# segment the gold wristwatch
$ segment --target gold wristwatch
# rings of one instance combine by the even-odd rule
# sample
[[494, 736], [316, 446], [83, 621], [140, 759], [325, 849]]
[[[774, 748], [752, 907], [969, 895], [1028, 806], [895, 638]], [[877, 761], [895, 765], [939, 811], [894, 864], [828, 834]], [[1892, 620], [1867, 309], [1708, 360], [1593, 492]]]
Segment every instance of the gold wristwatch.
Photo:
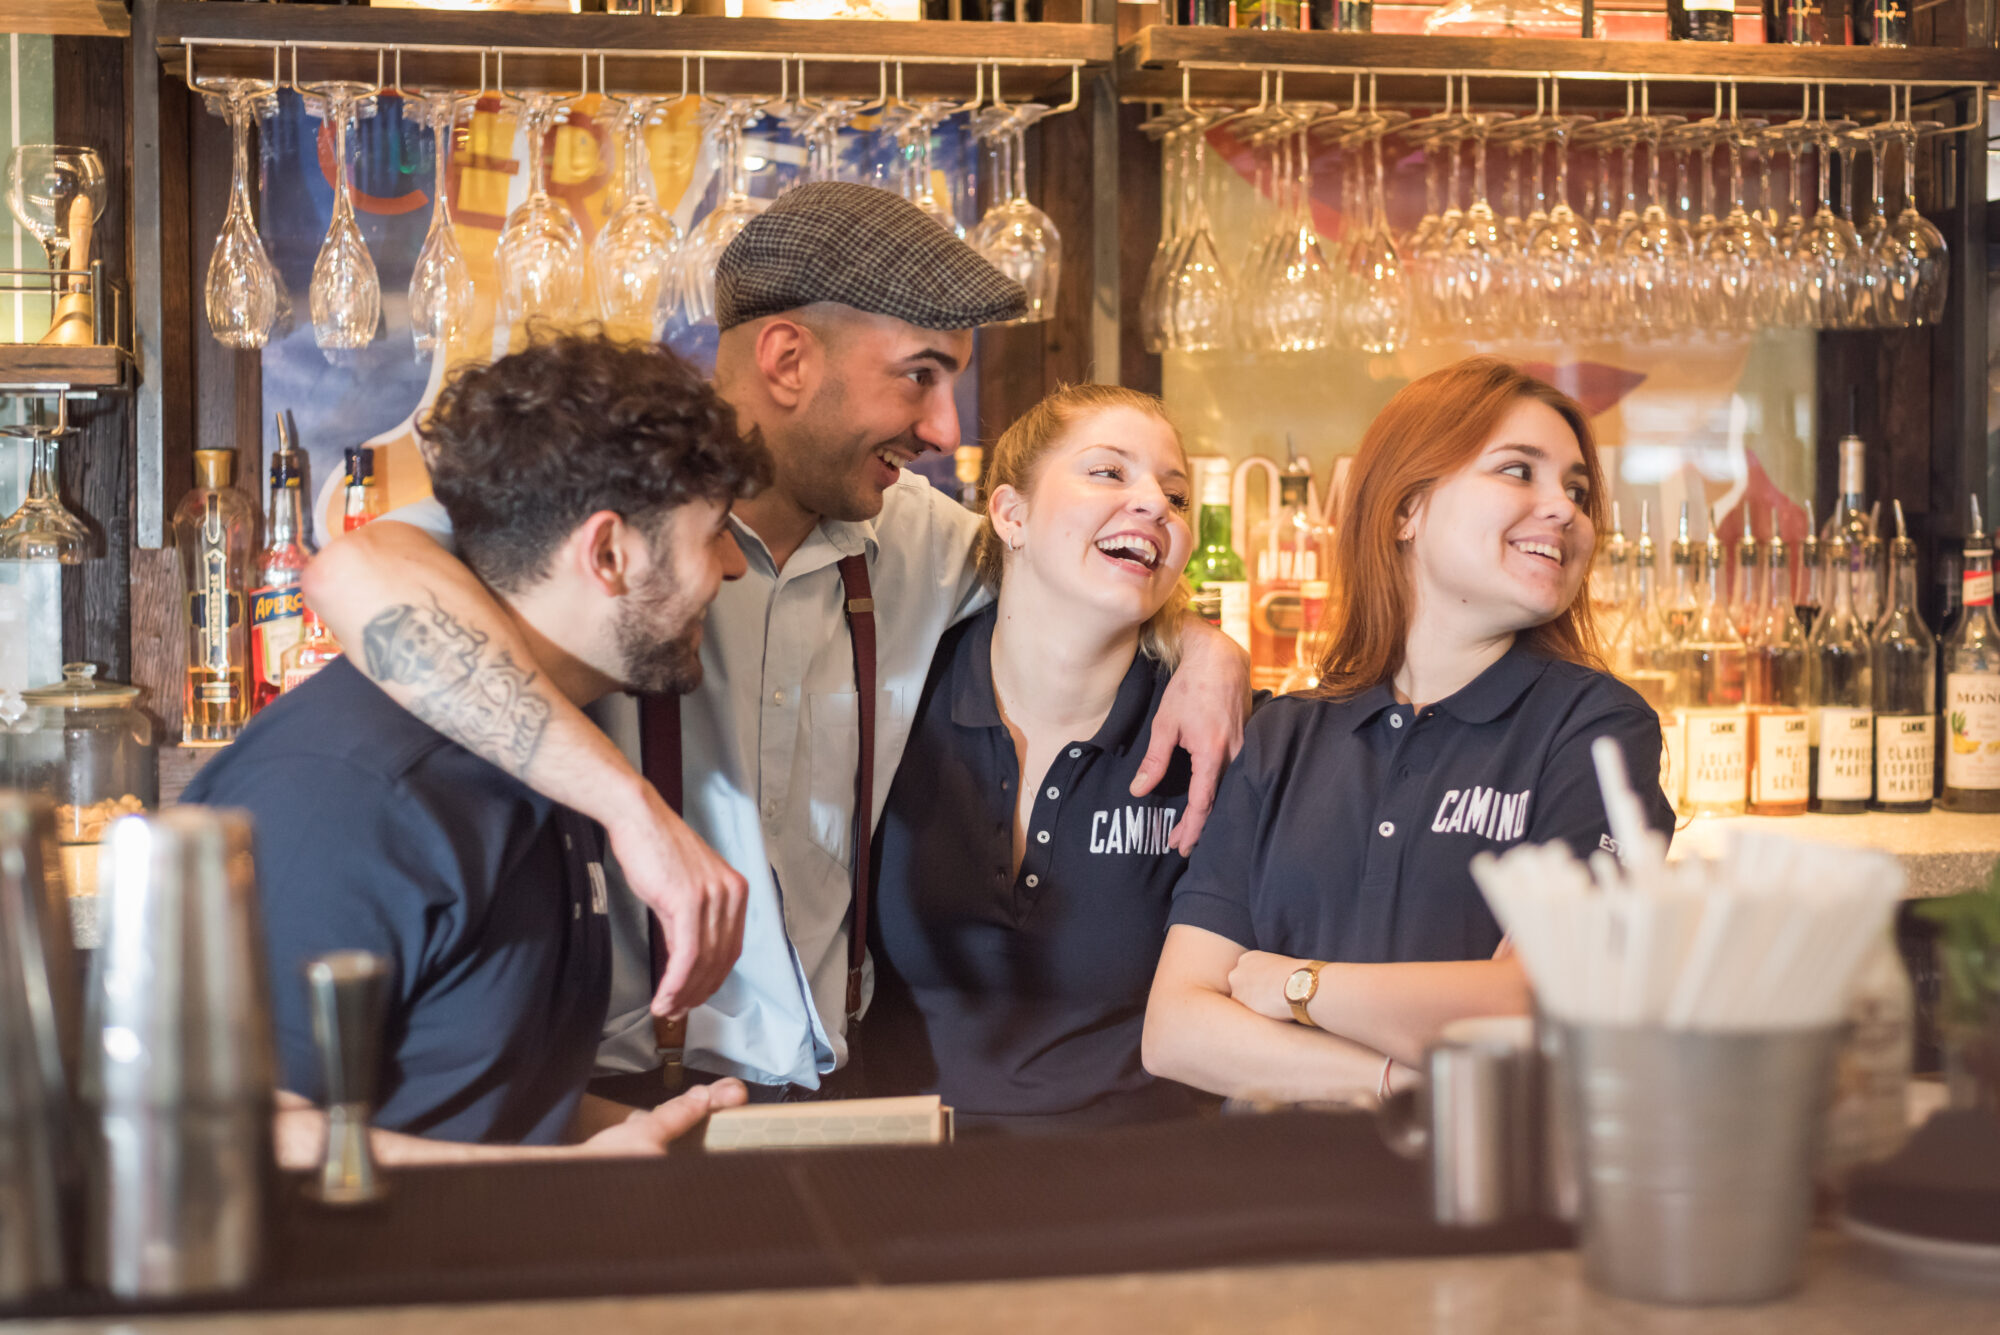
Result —
[[1326, 966], [1327, 961], [1310, 961], [1287, 976], [1284, 988], [1284, 995], [1297, 1022], [1308, 1027], [1317, 1027], [1308, 1012], [1308, 1005], [1315, 995], [1318, 987], [1320, 971]]

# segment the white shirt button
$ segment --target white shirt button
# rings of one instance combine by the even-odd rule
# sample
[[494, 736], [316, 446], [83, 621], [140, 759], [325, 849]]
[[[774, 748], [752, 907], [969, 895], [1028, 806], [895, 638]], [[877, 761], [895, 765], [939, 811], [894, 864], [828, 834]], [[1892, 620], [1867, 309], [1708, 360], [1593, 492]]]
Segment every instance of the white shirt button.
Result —
[[1039, 876], [1034, 874], [1030, 874], [1024, 878], [1025, 885], [1029, 888], [1033, 888], [1037, 887], [1039, 883]]
[[1050, 786], [1046, 791], [1046, 796], [1050, 799], [1056, 799], [1060, 797], [1059, 789], [1054, 786]]
[[1403, 719], [1400, 714], [1392, 712], [1389, 719], [1391, 727], [1399, 729], [1403, 726]]
[[1036, 837], [1037, 844], [1048, 844], [1050, 836], [1047, 830], [1037, 832]]
[[1080, 758], [1082, 754], [1081, 748], [1073, 747], [1068, 752], [1069, 758]]
[[782, 690], [773, 692], [773, 703], [782, 706], [785, 698]]
[[1394, 835], [1395, 831], [1395, 827], [1393, 823], [1388, 821], [1383, 821], [1378, 826], [1378, 834], [1383, 837], [1390, 837]]

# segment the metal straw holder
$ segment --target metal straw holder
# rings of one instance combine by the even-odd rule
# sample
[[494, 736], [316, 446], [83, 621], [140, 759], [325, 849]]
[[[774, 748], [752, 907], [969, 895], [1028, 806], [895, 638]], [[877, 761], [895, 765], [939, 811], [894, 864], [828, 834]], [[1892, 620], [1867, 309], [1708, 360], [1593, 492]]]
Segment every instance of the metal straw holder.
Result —
[[100, 864], [102, 935], [86, 997], [82, 1091], [87, 1152], [85, 1268], [88, 1280], [122, 1298], [156, 1298], [241, 1289], [258, 1271], [271, 1166], [270, 1144], [274, 1067], [248, 819], [240, 813], [181, 807], [151, 817], [125, 817], [112, 825]]
[[1754, 1303], [1780, 1297], [1797, 1285], [1811, 1217], [1812, 1180], [1842, 1029], [1835, 1027], [1761, 1033], [1738, 1033], [1563, 1025], [1557, 1096], [1568, 1102], [1581, 1191], [1581, 1239], [1586, 1275], [1595, 1286], [1619, 1297], [1670, 1304]]

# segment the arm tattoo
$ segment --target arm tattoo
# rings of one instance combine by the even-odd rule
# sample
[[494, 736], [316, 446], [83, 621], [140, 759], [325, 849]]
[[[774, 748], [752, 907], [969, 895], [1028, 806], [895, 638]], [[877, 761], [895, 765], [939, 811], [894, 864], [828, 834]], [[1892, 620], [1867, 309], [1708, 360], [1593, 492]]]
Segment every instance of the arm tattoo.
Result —
[[412, 688], [408, 707], [415, 716], [478, 755], [514, 775], [523, 773], [536, 753], [551, 711], [549, 701], [537, 684], [537, 674], [519, 668], [505, 649], [487, 648], [489, 638], [446, 613], [433, 597], [429, 609], [403, 603], [389, 608], [370, 621], [364, 629], [364, 655], [368, 675], [378, 682]]

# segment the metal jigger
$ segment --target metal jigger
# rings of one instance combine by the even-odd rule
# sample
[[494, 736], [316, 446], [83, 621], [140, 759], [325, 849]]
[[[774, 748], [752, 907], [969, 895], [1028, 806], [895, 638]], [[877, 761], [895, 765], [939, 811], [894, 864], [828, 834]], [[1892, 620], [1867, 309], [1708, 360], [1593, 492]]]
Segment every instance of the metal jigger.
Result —
[[386, 1006], [390, 968], [386, 958], [362, 950], [330, 952], [310, 960], [305, 970], [313, 1028], [325, 1089], [326, 1141], [317, 1178], [307, 1189], [315, 1198], [329, 1205], [361, 1205], [381, 1199], [386, 1190], [372, 1153], [369, 1130], [380, 1059], [380, 1034]]
[[274, 1068], [249, 819], [242, 813], [182, 806], [151, 816], [129, 816], [112, 823], [100, 862], [101, 940], [86, 993], [81, 1092], [86, 1153], [85, 1270], [89, 1281], [122, 1298], [168, 1297], [242, 1289], [254, 1280], [260, 1262], [270, 1177]]
[[67, 902], [56, 859], [53, 810], [46, 798], [0, 790], [0, 1303], [19, 1302], [33, 1292], [62, 1287], [66, 1272], [63, 1200], [75, 1172], [73, 1093], [79, 1002]]

